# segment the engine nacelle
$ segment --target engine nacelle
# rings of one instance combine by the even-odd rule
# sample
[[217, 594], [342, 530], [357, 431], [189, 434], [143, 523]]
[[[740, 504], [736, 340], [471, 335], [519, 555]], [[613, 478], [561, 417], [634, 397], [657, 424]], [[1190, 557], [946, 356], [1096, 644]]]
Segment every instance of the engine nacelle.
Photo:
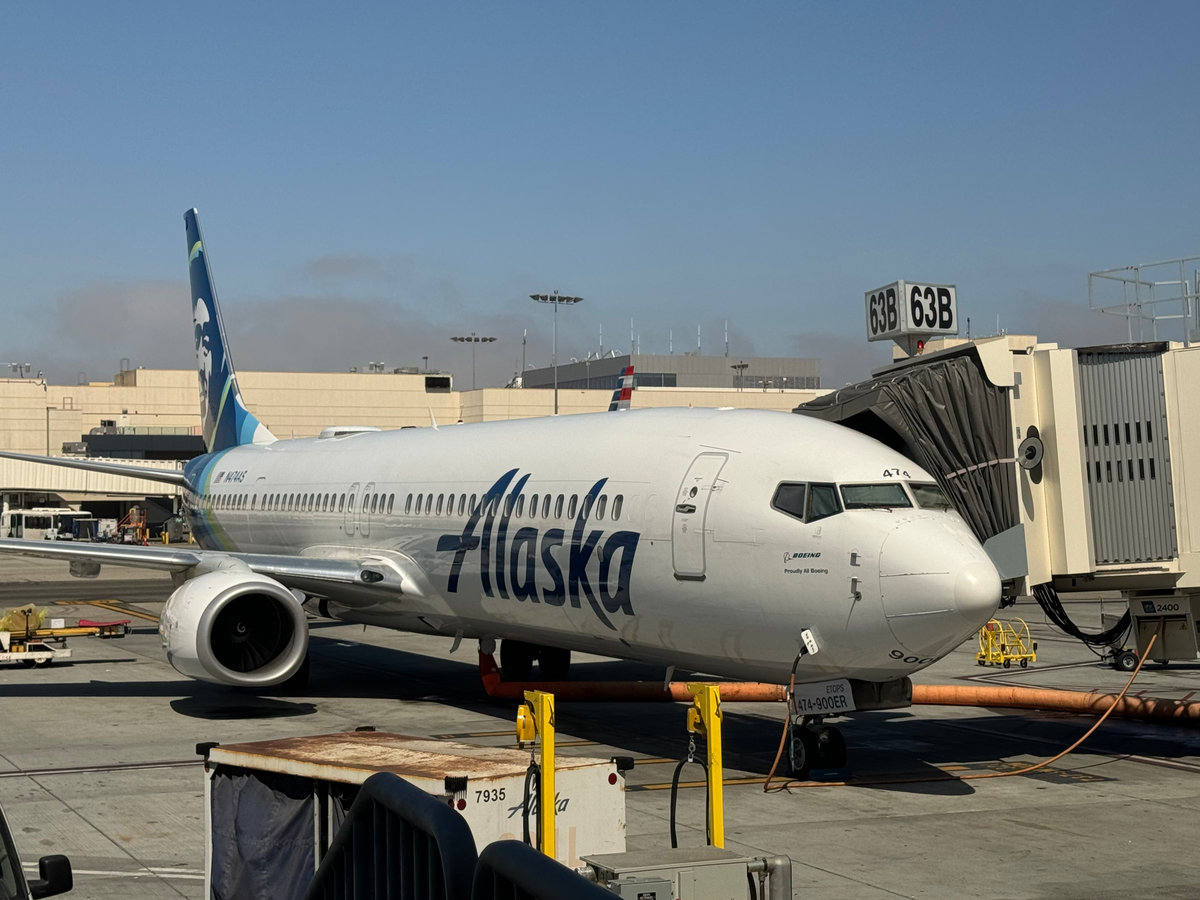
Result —
[[307, 653], [308, 633], [306, 616], [297, 598], [275, 579], [249, 572], [219, 571], [201, 575], [183, 584], [172, 594], [163, 608], [159, 630], [170, 665], [183, 674], [202, 681], [246, 687], [269, 687], [285, 681], [299, 670]]

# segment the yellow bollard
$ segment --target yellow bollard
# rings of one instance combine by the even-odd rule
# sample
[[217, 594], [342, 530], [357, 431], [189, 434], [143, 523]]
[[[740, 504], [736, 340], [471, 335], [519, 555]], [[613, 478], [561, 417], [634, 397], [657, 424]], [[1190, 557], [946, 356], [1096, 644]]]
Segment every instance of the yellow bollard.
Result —
[[540, 799], [537, 814], [538, 850], [553, 859], [556, 855], [555, 739], [554, 694], [537, 691], [525, 691], [524, 695], [529, 704], [522, 704], [517, 714], [517, 739], [522, 742], [540, 737], [539, 786]]
[[724, 848], [723, 796], [723, 773], [721, 735], [721, 713], [719, 687], [715, 684], [689, 683], [688, 690], [693, 694], [693, 706], [688, 711], [687, 729], [691, 732], [698, 732], [705, 737], [707, 751], [708, 829], [712, 846]]

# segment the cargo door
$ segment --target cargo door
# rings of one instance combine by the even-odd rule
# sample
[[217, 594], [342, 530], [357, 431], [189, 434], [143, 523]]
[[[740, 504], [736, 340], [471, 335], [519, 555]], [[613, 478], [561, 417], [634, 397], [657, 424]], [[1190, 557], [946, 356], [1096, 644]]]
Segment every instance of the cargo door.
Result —
[[709, 504], [719, 474], [728, 458], [724, 453], [705, 453], [698, 456], [691, 464], [680, 486], [673, 515], [672, 540], [673, 563], [676, 578], [683, 580], [703, 580], [705, 576], [705, 553], [706, 535], [712, 531], [706, 525]]
[[357, 501], [360, 483], [355, 482], [350, 487], [347, 496], [347, 501], [344, 513], [344, 527], [346, 535], [353, 535], [355, 531], [357, 516], [356, 518]]

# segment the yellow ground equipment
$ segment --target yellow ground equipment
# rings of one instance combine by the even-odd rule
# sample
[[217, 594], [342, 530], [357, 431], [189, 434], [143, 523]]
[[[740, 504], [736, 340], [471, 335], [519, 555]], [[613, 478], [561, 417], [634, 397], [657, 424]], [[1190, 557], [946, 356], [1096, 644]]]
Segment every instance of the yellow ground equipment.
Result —
[[979, 631], [979, 649], [976, 655], [977, 664], [981, 666], [991, 664], [1009, 668], [1015, 660], [1022, 668], [1026, 668], [1030, 662], [1036, 662], [1037, 642], [1031, 640], [1027, 623], [1022, 618], [1014, 618], [1006, 624], [996, 619], [991, 620]]
[[128, 633], [129, 619], [107, 622], [81, 620], [75, 625], [67, 626], [64, 620], [50, 619], [50, 627], [45, 627], [47, 610], [30, 605], [7, 610], [0, 618], [0, 664], [20, 662], [27, 667], [46, 666], [54, 661], [71, 657], [71, 651], [66, 645], [67, 637], [88, 636], [103, 638], [122, 638]]
[[[519, 706], [516, 723], [516, 735], [522, 748], [527, 741], [540, 743], [540, 760], [532, 760], [526, 775], [525, 794], [522, 802], [524, 839], [526, 843], [531, 843], [528, 824], [531, 806], [536, 804], [537, 814], [536, 848], [554, 860], [556, 856], [556, 828], [557, 794], [555, 784], [555, 733], [554, 694], [539, 691], [524, 691], [526, 703]], [[531, 783], [536, 779], [536, 789], [531, 791]]]

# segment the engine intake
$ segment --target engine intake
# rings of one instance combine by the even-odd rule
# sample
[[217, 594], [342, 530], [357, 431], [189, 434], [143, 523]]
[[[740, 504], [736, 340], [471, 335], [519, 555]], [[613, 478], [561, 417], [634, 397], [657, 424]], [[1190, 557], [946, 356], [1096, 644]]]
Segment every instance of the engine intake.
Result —
[[307, 653], [308, 632], [306, 617], [298, 599], [278, 581], [255, 573], [222, 571], [205, 574], [186, 582], [170, 596], [160, 620], [161, 641], [172, 666], [184, 675], [209, 682], [250, 687], [268, 687], [283, 682], [298, 671]]

